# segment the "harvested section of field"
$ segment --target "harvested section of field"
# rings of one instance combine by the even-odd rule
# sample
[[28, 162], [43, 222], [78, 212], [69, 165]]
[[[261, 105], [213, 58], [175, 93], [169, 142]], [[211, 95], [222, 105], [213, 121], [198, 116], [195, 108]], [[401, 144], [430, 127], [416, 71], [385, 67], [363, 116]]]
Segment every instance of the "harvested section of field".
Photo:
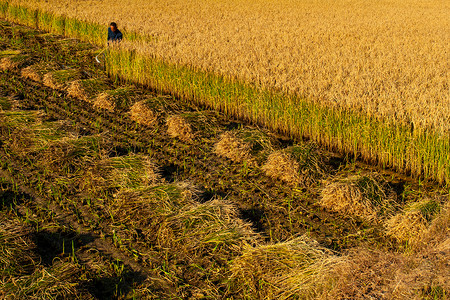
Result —
[[[92, 65], [94, 49], [89, 45], [2, 22], [0, 46], [28, 55], [23, 66], [0, 73], [0, 96], [1, 224], [13, 224], [19, 230], [26, 229], [18, 235], [8, 231], [5, 240], [16, 243], [24, 261], [7, 256], [5, 262], [19, 271], [0, 283], [0, 289], [9, 296], [34, 297], [80, 297], [84, 299], [166, 298], [302, 298], [427, 297], [444, 298], [449, 292], [447, 267], [443, 261], [450, 256], [446, 234], [449, 228], [448, 195], [433, 185], [420, 185], [410, 178], [362, 164], [323, 150], [310, 142], [289, 139], [225, 116], [217, 112], [196, 107], [169, 96], [154, 94], [143, 88], [124, 86], [105, 77], [104, 71]], [[360, 196], [351, 200], [362, 205], [373, 204], [374, 217], [344, 213], [328, 199], [326, 208], [322, 207], [323, 190], [335, 183], [346, 183]], [[59, 77], [60, 87], [49, 87], [22, 73], [24, 68], [33, 69], [38, 74], [70, 71], [74, 76]], [[416, 229], [424, 235], [420, 240], [413, 240], [411, 236], [398, 234], [404, 223], [402, 215], [421, 215], [425, 220]], [[89, 101], [69, 91], [66, 87], [101, 81], [98, 91], [86, 89]], [[287, 165], [279, 169], [275, 158], [280, 154], [292, 169], [292, 182], [280, 175]], [[95, 101], [100, 95], [115, 105], [113, 110], [100, 108]], [[393, 209], [384, 214], [384, 202], [379, 200], [389, 199]], [[433, 198], [436, 205], [414, 205]], [[31, 291], [23, 282], [35, 282]], [[244, 151], [245, 159], [238, 158]]]

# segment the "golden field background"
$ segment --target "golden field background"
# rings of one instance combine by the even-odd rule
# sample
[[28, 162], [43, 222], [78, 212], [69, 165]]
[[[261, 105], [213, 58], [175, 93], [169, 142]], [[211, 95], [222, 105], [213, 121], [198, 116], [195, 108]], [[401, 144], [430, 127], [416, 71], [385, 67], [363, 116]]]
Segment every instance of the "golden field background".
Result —
[[139, 44], [138, 48], [153, 56], [172, 63], [186, 65], [255, 84], [261, 87], [295, 93], [318, 103], [360, 111], [374, 117], [410, 125], [415, 129], [432, 128], [441, 133], [448, 133], [450, 129], [450, 95], [449, 91], [450, 67], [450, 1], [409, 0], [375, 1], [290, 1], [244, 0], [222, 1], [203, 0], [199, 1], [151, 1], [125, 0], [118, 2], [102, 0], [97, 1], [39, 0], [17, 0], [13, 3], [105, 25], [116, 20], [121, 28], [157, 37], [151, 42]]

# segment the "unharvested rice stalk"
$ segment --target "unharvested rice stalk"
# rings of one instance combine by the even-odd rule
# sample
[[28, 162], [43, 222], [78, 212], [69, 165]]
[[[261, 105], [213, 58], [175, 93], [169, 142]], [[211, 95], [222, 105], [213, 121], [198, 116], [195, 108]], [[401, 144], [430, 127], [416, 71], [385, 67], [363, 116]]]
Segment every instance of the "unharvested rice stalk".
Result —
[[241, 139], [236, 136], [233, 132], [225, 132], [220, 136], [219, 140], [214, 147], [214, 151], [217, 155], [228, 158], [235, 162], [241, 162], [252, 159], [251, 154], [251, 145], [245, 142]]
[[371, 221], [378, 221], [382, 218], [389, 217], [396, 208], [395, 199], [396, 201], [396, 195], [381, 176], [377, 174], [368, 174], [348, 178], [335, 181], [330, 183], [322, 190], [319, 204], [325, 208], [346, 215], [358, 217]]
[[155, 112], [154, 112], [146, 105], [146, 101], [141, 101], [136, 103], [131, 107], [130, 112], [130, 116], [132, 120], [140, 124], [148, 126], [152, 126], [156, 124], [157, 120], [157, 116]]
[[424, 237], [430, 223], [433, 218], [440, 211], [440, 205], [436, 200], [426, 199], [419, 202], [412, 203], [405, 207], [404, 211], [385, 221], [386, 234], [394, 238], [400, 242], [405, 243], [412, 247], [416, 247]]
[[246, 299], [312, 299], [320, 292], [332, 286], [334, 277], [333, 268], [340, 264], [344, 263], [345, 259], [336, 257], [328, 250], [318, 245], [318, 243], [306, 237], [299, 237], [286, 242], [264, 245], [260, 245], [255, 247], [247, 246], [242, 255], [234, 260], [231, 267], [231, 280], [233, 288]]
[[101, 93], [95, 98], [93, 106], [98, 109], [105, 110], [112, 112], [115, 110], [115, 103], [114, 103], [111, 95], [103, 92], [104, 93]]
[[41, 82], [42, 80], [42, 78], [40, 74], [35, 70], [35, 66], [32, 65], [22, 69], [21, 71], [21, 75], [23, 78], [30, 79], [37, 82]]
[[89, 102], [89, 96], [81, 83], [81, 80], [77, 80], [70, 83], [69, 84], [67, 90], [68, 94], [73, 97], [76, 98], [80, 99], [84, 101]]
[[172, 116], [169, 116], [166, 120], [167, 128], [168, 126], [167, 132], [170, 136], [174, 138], [178, 138], [183, 141], [188, 142], [192, 142], [194, 135], [191, 125], [186, 121], [186, 119], [181, 116], [177, 116], [176, 115]]
[[9, 71], [17, 68], [19, 64], [18, 62], [14, 62], [11, 58], [7, 57], [4, 57], [0, 59], [0, 71]]

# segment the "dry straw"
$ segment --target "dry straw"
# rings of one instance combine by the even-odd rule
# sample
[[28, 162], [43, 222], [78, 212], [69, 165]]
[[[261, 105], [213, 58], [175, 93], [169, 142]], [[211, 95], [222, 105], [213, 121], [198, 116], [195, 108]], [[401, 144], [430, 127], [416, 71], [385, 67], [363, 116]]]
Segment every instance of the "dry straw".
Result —
[[15, 69], [18, 67], [19, 63], [15, 62], [10, 58], [9, 57], [5, 57], [0, 59], [0, 71], [7, 71]]
[[251, 145], [239, 138], [232, 132], [225, 132], [220, 136], [219, 141], [215, 144], [214, 148], [214, 152], [218, 155], [230, 159], [235, 162], [242, 162], [246, 160], [251, 160]]
[[23, 78], [30, 79], [37, 82], [41, 82], [42, 80], [42, 76], [36, 71], [36, 67], [33, 65], [22, 69], [21, 71], [21, 75]]
[[89, 96], [81, 83], [81, 80], [77, 80], [70, 83], [67, 89], [68, 94], [73, 97], [78, 98], [84, 101], [88, 102], [89, 100]]
[[148, 126], [152, 126], [156, 124], [157, 122], [157, 116], [155, 112], [146, 105], [146, 100], [135, 103], [132, 107], [131, 106], [130, 113], [131, 119], [140, 124]]
[[234, 260], [231, 267], [231, 279], [239, 294], [244, 296], [247, 299], [289, 299], [294, 298], [309, 299], [313, 298], [326, 288], [330, 288], [333, 284], [333, 269], [338, 265], [343, 263], [345, 259], [334, 256], [330, 251], [322, 247], [316, 242], [306, 237], [300, 237], [289, 241], [280, 243], [264, 245], [253, 247], [249, 246], [245, 249], [243, 254]]
[[401, 243], [405, 243], [409, 247], [413, 249], [417, 249], [434, 240], [440, 239], [440, 243], [446, 240], [446, 237], [441, 235], [450, 229], [449, 204], [442, 206], [439, 200], [435, 199], [425, 199], [417, 202], [410, 203], [399, 213], [385, 221], [386, 234], [394, 238]]
[[166, 120], [167, 128], [168, 126], [167, 131], [168, 135], [174, 138], [178, 138], [183, 141], [188, 142], [192, 142], [193, 138], [194, 138], [194, 134], [191, 126], [186, 119], [181, 116], [175, 115], [171, 116], [169, 116]]
[[111, 95], [103, 92], [104, 93], [100, 93], [95, 99], [93, 105], [95, 108], [100, 109], [106, 110], [110, 112], [113, 112], [115, 109], [115, 103], [114, 103]]
[[354, 176], [347, 178], [337, 180], [330, 183], [322, 190], [319, 204], [328, 209], [346, 215], [358, 217], [371, 221], [378, 221], [380, 217], [385, 217], [392, 214], [396, 207], [395, 202], [396, 196], [383, 177], [375, 173], [376, 174], [370, 174]]
[[295, 185], [310, 186], [314, 184], [322, 177], [325, 172], [326, 167], [322, 159], [321, 155], [316, 149], [315, 145], [298, 145], [274, 152], [268, 156], [266, 163], [262, 167], [262, 169], [266, 175], [272, 178], [281, 180], [291, 185]]

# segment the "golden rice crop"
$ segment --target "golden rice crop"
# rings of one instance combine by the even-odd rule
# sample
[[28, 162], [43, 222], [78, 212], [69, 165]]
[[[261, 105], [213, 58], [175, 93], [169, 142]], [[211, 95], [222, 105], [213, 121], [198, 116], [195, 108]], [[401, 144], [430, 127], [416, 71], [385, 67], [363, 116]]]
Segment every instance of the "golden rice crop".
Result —
[[441, 182], [450, 182], [450, 125], [449, 60], [450, 23], [447, 12], [450, 7], [446, 0], [366, 1], [362, 2], [341, 0], [335, 2], [306, 0], [301, 2], [256, 0], [212, 1], [151, 1], [125, 0], [113, 6], [106, 0], [77, 2], [66, 0], [1, 0], [0, 14], [13, 21], [25, 24], [35, 23], [39, 28], [105, 45], [106, 25], [114, 19], [124, 31], [126, 39], [117, 47], [110, 47], [105, 53], [105, 65], [110, 75], [149, 86], [158, 91], [170, 93], [295, 137], [307, 137], [330, 148], [351, 153], [372, 161], [420, 176], [433, 178]]
[[62, 15], [102, 24], [115, 20], [122, 26], [136, 32], [143, 32], [158, 38], [140, 46], [141, 50], [167, 61], [187, 65], [256, 83], [261, 86], [297, 93], [323, 104], [361, 110], [375, 117], [386, 117], [400, 121], [410, 121], [416, 126], [430, 126], [446, 130], [450, 129], [449, 61], [450, 23], [448, 16], [450, 5], [447, 1], [412, 0], [383, 2], [377, 1], [362, 2], [341, 0], [331, 6], [326, 0], [293, 2], [285, 0], [279, 1], [209, 1], [153, 1], [125, 0], [113, 6], [107, 1], [64, 1], [17, 0], [11, 2], [39, 8]]

